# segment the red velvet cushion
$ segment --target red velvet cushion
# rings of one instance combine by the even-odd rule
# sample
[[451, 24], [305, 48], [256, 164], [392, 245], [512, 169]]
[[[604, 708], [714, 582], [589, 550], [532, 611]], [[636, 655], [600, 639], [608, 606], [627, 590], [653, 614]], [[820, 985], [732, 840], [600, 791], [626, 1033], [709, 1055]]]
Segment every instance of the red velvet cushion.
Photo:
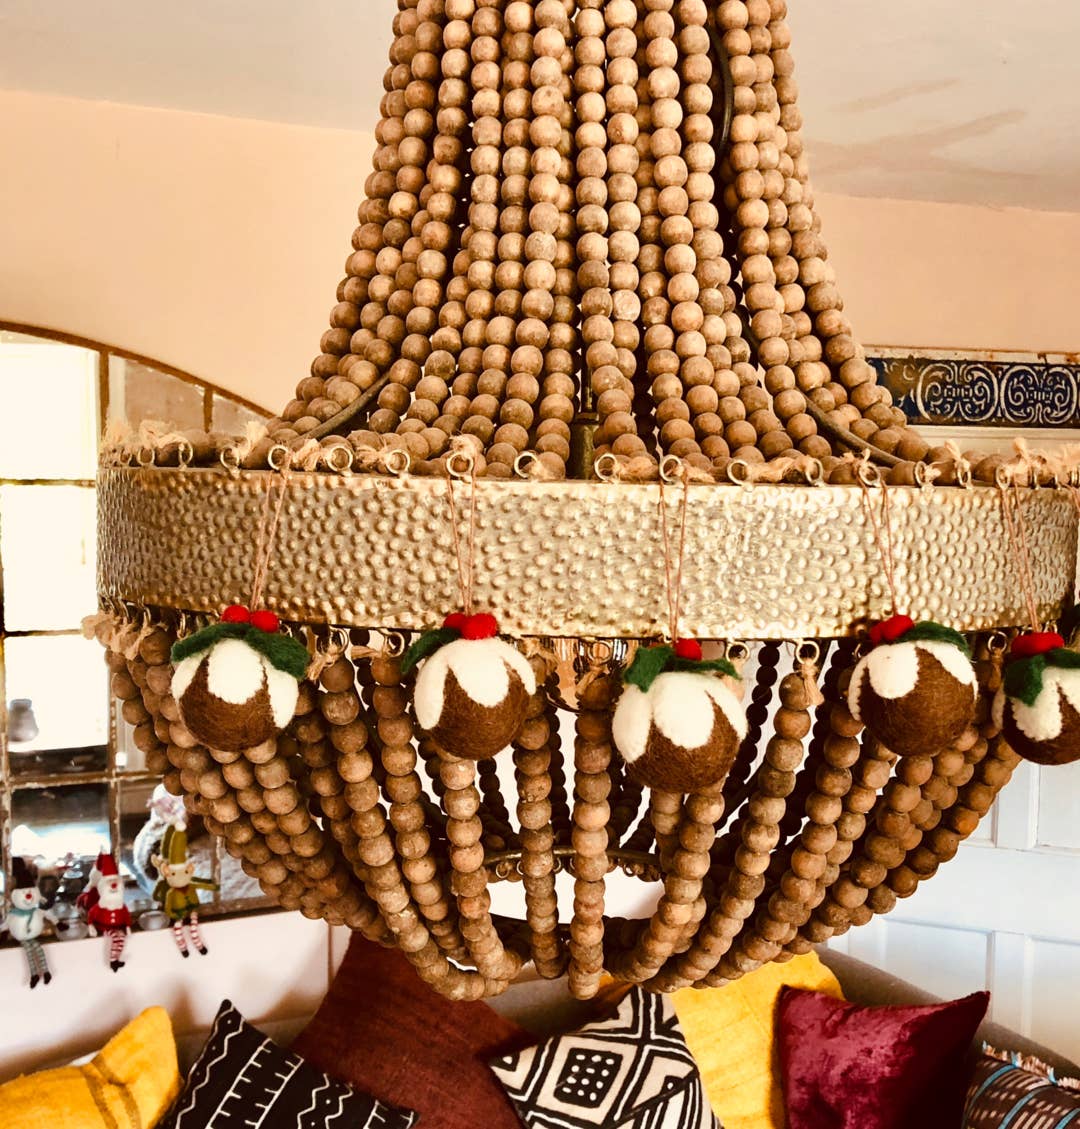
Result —
[[964, 1096], [971, 1071], [967, 1064], [970, 1044], [988, 1006], [989, 994], [983, 991], [953, 1002], [926, 1006], [863, 1007], [816, 992], [784, 988], [779, 1003], [781, 1069], [789, 1129], [956, 1129], [961, 1124]]
[[434, 1129], [522, 1129], [515, 1111], [487, 1064], [487, 1060], [528, 1047], [535, 1039], [481, 1002], [450, 1002], [422, 983], [401, 952], [383, 949], [354, 934], [343, 963], [315, 1017], [293, 1044], [292, 1050], [319, 1069], [389, 1103], [420, 1112], [422, 1125]]

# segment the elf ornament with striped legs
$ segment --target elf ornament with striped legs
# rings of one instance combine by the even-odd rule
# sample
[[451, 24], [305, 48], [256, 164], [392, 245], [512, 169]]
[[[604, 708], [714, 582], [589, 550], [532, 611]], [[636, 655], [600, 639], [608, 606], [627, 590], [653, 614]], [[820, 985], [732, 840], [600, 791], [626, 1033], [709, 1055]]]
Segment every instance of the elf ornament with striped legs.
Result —
[[175, 943], [182, 957], [189, 958], [188, 938], [198, 952], [205, 956], [208, 951], [201, 936], [199, 925], [200, 890], [216, 891], [218, 886], [216, 882], [195, 876], [195, 864], [188, 858], [186, 826], [181, 822], [167, 828], [162, 841], [161, 853], [151, 859], [161, 876], [153, 895], [170, 921]]
[[97, 897], [87, 912], [89, 936], [103, 935], [108, 942], [108, 953], [109, 965], [114, 973], [126, 965], [123, 957], [127, 939], [132, 927], [132, 917], [124, 902], [124, 885], [113, 856], [103, 852], [99, 855], [96, 865], [98, 876], [95, 885]]

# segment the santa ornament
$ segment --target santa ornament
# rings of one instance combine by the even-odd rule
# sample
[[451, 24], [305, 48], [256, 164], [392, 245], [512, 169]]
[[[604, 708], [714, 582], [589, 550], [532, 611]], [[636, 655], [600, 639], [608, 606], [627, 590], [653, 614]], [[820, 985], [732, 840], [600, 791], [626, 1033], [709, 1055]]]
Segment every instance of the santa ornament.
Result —
[[901, 755], [937, 754], [955, 742], [973, 721], [976, 706], [977, 682], [968, 645], [962, 634], [932, 621], [915, 622], [906, 615], [895, 615], [870, 629], [871, 650], [853, 668], [848, 694], [848, 706], [853, 716], [890, 750]]
[[993, 719], [1014, 751], [1034, 763], [1047, 766], [1068, 764], [1080, 760], [1080, 654], [1067, 648], [1062, 636], [1054, 632], [1031, 632], [1017, 637], [1013, 642], [1002, 685], [994, 700]]
[[89, 912], [96, 903], [99, 897], [98, 883], [103, 873], [103, 868], [113, 862], [112, 857], [107, 851], [101, 849], [89, 873], [86, 885], [77, 897], [75, 902], [76, 906], [82, 913], [84, 917], [88, 917]]
[[624, 674], [624, 688], [611, 719], [613, 742], [628, 766], [630, 775], [646, 787], [677, 793], [692, 793], [723, 781], [732, 767], [748, 728], [745, 712], [739, 698], [722, 679], [740, 677], [728, 660], [704, 660], [699, 643], [682, 638], [673, 645], [659, 645], [639, 650]]
[[98, 874], [96, 885], [97, 898], [86, 914], [90, 936], [103, 935], [108, 942], [108, 956], [110, 968], [115, 973], [126, 964], [123, 958], [127, 938], [131, 931], [132, 917], [124, 902], [124, 885], [113, 856], [103, 852], [99, 855], [96, 867]]
[[218, 890], [217, 882], [194, 876], [195, 865], [188, 857], [186, 828], [182, 822], [166, 828], [160, 854], [154, 856], [152, 861], [161, 875], [154, 892], [154, 899], [160, 903], [164, 912], [170, 921], [175, 944], [182, 957], [189, 958], [188, 938], [200, 954], [206, 956], [208, 951], [202, 939], [199, 927], [200, 890]]
[[211, 748], [235, 753], [259, 745], [277, 735], [292, 719], [298, 699], [300, 681], [305, 677], [310, 656], [303, 644], [281, 632], [278, 617], [269, 610], [252, 611], [235, 604], [224, 611], [221, 621], [175, 643], [171, 657], [175, 668], [171, 688], [185, 725], [196, 739]]
[[422, 634], [405, 655], [401, 667], [406, 674], [419, 665], [413, 697], [416, 722], [442, 750], [452, 755], [475, 760], [488, 759], [509, 746], [523, 726], [529, 700], [536, 691], [535, 675], [527, 658], [512, 644], [498, 636], [498, 625], [493, 615], [456, 613], [447, 617], [442, 628]]
[[42, 896], [38, 886], [38, 874], [36, 866], [28, 859], [16, 856], [12, 858], [12, 886], [5, 925], [12, 939], [19, 943], [23, 950], [29, 975], [29, 988], [34, 989], [40, 981], [48, 985], [53, 978], [40, 938], [46, 929], [47, 915], [42, 906]]

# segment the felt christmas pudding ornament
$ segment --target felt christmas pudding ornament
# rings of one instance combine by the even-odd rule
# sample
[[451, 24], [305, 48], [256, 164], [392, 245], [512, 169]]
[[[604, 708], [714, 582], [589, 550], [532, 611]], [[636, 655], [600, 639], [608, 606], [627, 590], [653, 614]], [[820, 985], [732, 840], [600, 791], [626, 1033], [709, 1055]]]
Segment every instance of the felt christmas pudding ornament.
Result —
[[937, 754], [958, 739], [974, 718], [977, 690], [976, 677], [968, 644], [960, 633], [929, 620], [917, 624], [905, 615], [896, 615], [874, 626], [869, 634], [873, 648], [854, 668], [847, 697], [851, 714], [890, 750], [901, 755]]
[[414, 687], [414, 709], [417, 723], [445, 752], [464, 758], [478, 760], [490, 758], [511, 744], [524, 722], [529, 700], [536, 691], [536, 679], [528, 659], [510, 643], [498, 637], [496, 618], [485, 613], [471, 615], [456, 613], [447, 617], [442, 628], [423, 634], [406, 653], [401, 667], [406, 674], [421, 663]]
[[279, 617], [267, 610], [253, 611], [235, 604], [224, 611], [222, 620], [176, 643], [171, 651], [174, 671], [171, 687], [185, 725], [198, 740], [212, 748], [235, 753], [261, 744], [279, 733], [292, 718], [298, 700], [299, 683], [305, 676], [309, 660], [305, 646], [279, 631]]
[[994, 699], [993, 720], [1017, 754], [1040, 765], [1061, 765], [1080, 760], [1080, 654], [1066, 648], [1062, 636], [1052, 632], [1035, 632], [1016, 637], [1011, 648], [1011, 660], [1006, 668], [1002, 686]]
[[677, 793], [690, 793], [722, 781], [731, 769], [748, 728], [743, 705], [721, 677], [739, 678], [735, 668], [725, 660], [704, 660], [698, 642], [682, 639], [673, 646], [661, 645], [639, 650], [624, 674], [624, 688], [612, 716], [612, 737], [632, 776], [645, 787]]

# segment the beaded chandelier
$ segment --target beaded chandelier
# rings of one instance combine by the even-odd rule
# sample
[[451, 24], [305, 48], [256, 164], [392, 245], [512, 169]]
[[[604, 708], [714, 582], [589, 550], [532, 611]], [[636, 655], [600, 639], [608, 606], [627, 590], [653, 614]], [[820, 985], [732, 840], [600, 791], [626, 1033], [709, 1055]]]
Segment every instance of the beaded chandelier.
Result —
[[[400, 948], [427, 982], [455, 999], [498, 994], [530, 963], [583, 998], [596, 993], [604, 973], [660, 991], [726, 982], [885, 914], [958, 851], [1014, 771], [1032, 693], [1008, 687], [1008, 628], [1057, 621], [1075, 576], [1077, 507], [1060, 469], [927, 446], [877, 382], [844, 313], [808, 178], [783, 0], [399, 0], [372, 171], [320, 354], [279, 417], [239, 438], [149, 432], [105, 451], [99, 483], [101, 614], [93, 621], [146, 761], [278, 903]], [[604, 910], [614, 870], [655, 884], [646, 917], [621, 918]], [[1045, 631], [1030, 655], [1060, 655], [1059, 760], [1070, 758], [1070, 650]], [[523, 912], [495, 912], [492, 890], [515, 884]]]

